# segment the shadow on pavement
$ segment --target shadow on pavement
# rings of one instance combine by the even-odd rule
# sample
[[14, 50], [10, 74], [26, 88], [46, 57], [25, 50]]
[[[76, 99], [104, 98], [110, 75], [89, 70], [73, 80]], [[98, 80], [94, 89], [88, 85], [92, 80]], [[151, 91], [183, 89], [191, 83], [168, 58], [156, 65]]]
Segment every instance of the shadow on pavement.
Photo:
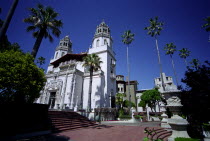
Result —
[[108, 128], [112, 128], [114, 126], [104, 125], [98, 125], [90, 128], [97, 129]]

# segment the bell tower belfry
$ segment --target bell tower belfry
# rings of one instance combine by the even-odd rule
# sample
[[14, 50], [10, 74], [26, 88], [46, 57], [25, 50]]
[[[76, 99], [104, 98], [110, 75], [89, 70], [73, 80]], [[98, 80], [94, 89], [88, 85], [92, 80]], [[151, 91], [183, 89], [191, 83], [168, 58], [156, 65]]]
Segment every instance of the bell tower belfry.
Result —
[[[94, 97], [96, 98], [92, 100], [93, 104], [92, 104], [94, 109], [98, 107], [97, 102], [94, 105], [94, 101], [101, 101], [100, 102], [100, 107], [113, 107], [114, 105], [115, 100], [114, 100], [116, 92], [116, 64], [115, 53], [114, 53], [112, 45], [113, 45], [113, 40], [112, 40], [110, 28], [106, 24], [103, 20], [97, 27], [94, 35], [91, 48], [89, 48], [88, 54], [92, 54], [94, 53], [98, 55], [103, 63], [101, 63], [101, 70], [100, 74], [94, 76], [93, 79], [93, 85], [91, 86], [96, 87], [92, 89], [93, 99]], [[87, 81], [89, 80], [84, 80]]]
[[102, 21], [102, 23], [98, 26], [97, 27], [93, 40], [92, 44], [92, 48], [96, 48], [102, 46], [106, 46], [106, 45], [110, 47], [108, 48], [112, 48], [112, 39], [110, 35], [110, 30], [108, 26], [106, 25], [104, 21]]
[[56, 60], [61, 57], [68, 53], [72, 53], [72, 42], [70, 40], [69, 36], [65, 36], [64, 38], [60, 40], [59, 44], [55, 51], [54, 58]]

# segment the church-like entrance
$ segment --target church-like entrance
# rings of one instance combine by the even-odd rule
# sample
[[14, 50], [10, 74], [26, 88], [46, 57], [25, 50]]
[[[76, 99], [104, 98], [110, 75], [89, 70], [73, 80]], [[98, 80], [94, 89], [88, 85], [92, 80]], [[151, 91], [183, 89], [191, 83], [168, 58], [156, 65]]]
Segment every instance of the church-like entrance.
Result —
[[56, 93], [57, 92], [52, 92], [50, 93], [49, 104], [48, 102], [49, 106], [49, 109], [54, 109], [55, 105]]

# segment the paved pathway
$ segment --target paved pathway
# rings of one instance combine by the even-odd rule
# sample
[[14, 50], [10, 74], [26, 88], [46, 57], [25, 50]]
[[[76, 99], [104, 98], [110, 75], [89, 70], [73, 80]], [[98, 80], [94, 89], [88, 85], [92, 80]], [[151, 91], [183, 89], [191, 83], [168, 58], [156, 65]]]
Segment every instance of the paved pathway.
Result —
[[152, 125], [156, 125], [158, 123], [147, 123], [144, 127], [144, 123], [143, 126], [134, 126], [116, 125], [101, 125], [94, 127], [85, 128], [74, 130], [67, 131], [56, 134], [54, 134], [54, 136], [62, 138], [66, 138], [60, 141], [142, 141], [143, 139], [146, 135], [144, 132], [144, 129], [146, 125], [151, 125], [150, 128]]
[[[145, 136], [146, 138], [146, 134], [144, 132], [144, 128], [147, 127], [157, 127], [159, 126], [159, 122], [144, 122], [132, 124], [133, 123], [118, 123], [102, 122], [103, 124], [94, 127], [83, 128], [61, 132], [56, 134], [52, 134], [44, 136], [34, 137], [27, 139], [17, 140], [20, 141], [142, 141]], [[106, 124], [108, 125], [104, 125], [104, 124]]]

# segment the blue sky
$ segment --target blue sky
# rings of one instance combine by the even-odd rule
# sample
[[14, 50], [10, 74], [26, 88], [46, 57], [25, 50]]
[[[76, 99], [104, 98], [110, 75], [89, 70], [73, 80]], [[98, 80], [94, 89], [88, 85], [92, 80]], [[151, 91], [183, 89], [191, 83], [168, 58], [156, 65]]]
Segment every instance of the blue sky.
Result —
[[[73, 43], [73, 52], [78, 53], [86, 51], [91, 44], [97, 25], [104, 19], [106, 23], [110, 28], [112, 37], [114, 41], [113, 47], [116, 54], [117, 63], [116, 70], [117, 74], [127, 75], [126, 62], [126, 47], [121, 41], [121, 36], [124, 32], [126, 30], [130, 29], [135, 35], [135, 39], [131, 45], [129, 50], [130, 60], [131, 80], [137, 80], [139, 83], [138, 89], [145, 89], [154, 87], [154, 78], [159, 76], [159, 69], [154, 39], [148, 35], [144, 28], [149, 25], [149, 19], [158, 15], [160, 20], [164, 22], [163, 30], [158, 38], [158, 40], [163, 70], [167, 75], [174, 77], [170, 57], [165, 55], [165, 51], [163, 49], [166, 43], [172, 42], [176, 45], [178, 50], [182, 48], [187, 48], [191, 51], [191, 55], [187, 60], [189, 61], [195, 58], [199, 59], [202, 63], [205, 60], [210, 60], [210, 42], [208, 42], [208, 38], [209, 34], [201, 27], [205, 22], [203, 20], [205, 17], [210, 16], [210, 1], [206, 0], [19, 0], [19, 2], [7, 33], [8, 37], [11, 42], [16, 42], [20, 44], [21, 48], [24, 52], [31, 52], [35, 39], [33, 38], [31, 33], [26, 33], [26, 28], [29, 24], [23, 23], [23, 19], [29, 16], [27, 8], [36, 7], [37, 3], [40, 3], [46, 6], [50, 6], [54, 8], [54, 10], [60, 14], [58, 18], [62, 20], [64, 24], [61, 30], [62, 33], [59, 38], [54, 38], [54, 42], [50, 43], [48, 39], [44, 39], [39, 50], [38, 55], [46, 58], [46, 63], [43, 67], [46, 69], [50, 59], [53, 57], [55, 49], [58, 44], [60, 39], [67, 35], [69, 35]], [[183, 59], [179, 58], [177, 51], [174, 55], [175, 67], [177, 72], [179, 81], [184, 77], [184, 73], [186, 69]], [[0, 18], [4, 20], [13, 0], [1, 0], [0, 5], [2, 11]]]

